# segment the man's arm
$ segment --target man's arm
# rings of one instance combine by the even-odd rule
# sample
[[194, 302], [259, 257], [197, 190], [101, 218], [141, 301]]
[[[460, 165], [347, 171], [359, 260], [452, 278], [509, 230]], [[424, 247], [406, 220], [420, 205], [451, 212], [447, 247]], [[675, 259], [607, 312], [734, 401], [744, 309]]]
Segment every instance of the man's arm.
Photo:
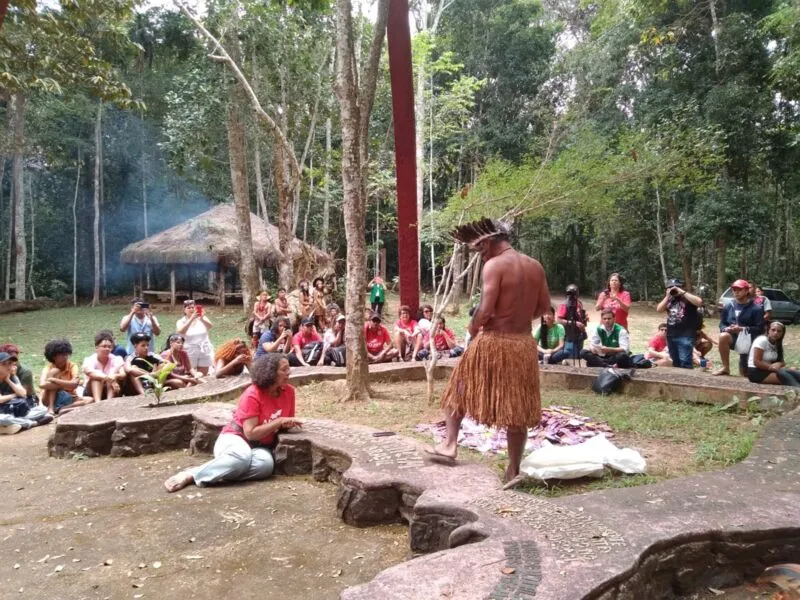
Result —
[[628, 332], [625, 328], [621, 328], [618, 339], [619, 339], [619, 348], [625, 351], [626, 353], [629, 352], [630, 346], [630, 340]]
[[502, 272], [495, 262], [489, 261], [484, 266], [482, 276], [482, 287], [481, 300], [479, 305], [473, 316], [468, 328], [470, 334], [473, 339], [494, 313], [500, 291], [502, 278]]

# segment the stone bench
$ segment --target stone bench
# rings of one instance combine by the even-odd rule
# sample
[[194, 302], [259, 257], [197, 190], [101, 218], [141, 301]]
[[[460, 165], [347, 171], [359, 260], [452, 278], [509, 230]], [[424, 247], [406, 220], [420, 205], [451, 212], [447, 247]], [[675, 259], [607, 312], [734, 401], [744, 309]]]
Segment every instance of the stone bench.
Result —
[[[461, 462], [451, 467], [429, 462], [417, 441], [401, 436], [375, 437], [371, 428], [310, 419], [301, 430], [282, 434], [275, 452], [278, 473], [305, 474], [337, 485], [336, 511], [346, 523], [357, 526], [408, 522], [410, 548], [423, 555], [380, 572], [371, 582], [345, 590], [341, 596], [347, 600], [460, 598], [571, 600], [578, 597], [611, 600], [674, 598], [705, 586], [723, 587], [753, 576], [769, 564], [800, 561], [800, 410], [795, 410], [769, 423], [748, 459], [725, 470], [670, 480], [656, 485], [615, 489], [549, 500], [514, 491], [502, 491], [497, 475], [479, 463]], [[120, 456], [190, 446], [194, 452], [208, 453], [234, 407], [229, 403], [175, 403], [153, 408], [146, 397], [110, 400], [63, 416], [51, 441], [51, 454], [62, 457], [75, 450]], [[745, 397], [755, 390], [739, 378], [711, 378], [669, 370], [637, 372], [637, 380], [652, 383], [659, 394], [677, 387], [718, 385], [728, 399], [734, 394]], [[541, 369], [546, 386], [561, 378], [570, 387], [595, 376], [595, 370], [548, 366]], [[372, 378], [394, 377], [404, 381], [425, 377], [421, 363], [372, 366]], [[344, 376], [341, 368], [315, 368], [293, 372], [295, 384]], [[777, 386], [761, 386], [778, 395], [784, 390]], [[224, 393], [247, 383], [244, 377]], [[454, 362], [442, 361], [443, 374]], [[670, 386], [670, 376], [681, 380]]]

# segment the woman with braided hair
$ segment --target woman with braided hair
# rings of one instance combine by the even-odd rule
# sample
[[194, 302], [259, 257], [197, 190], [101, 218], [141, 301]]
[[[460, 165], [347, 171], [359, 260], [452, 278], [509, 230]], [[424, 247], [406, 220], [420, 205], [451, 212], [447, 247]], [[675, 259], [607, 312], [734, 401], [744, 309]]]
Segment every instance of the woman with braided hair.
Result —
[[483, 260], [481, 301], [468, 327], [472, 341], [451, 376], [441, 400], [446, 416], [446, 437], [438, 446], [427, 448], [428, 456], [440, 462], [453, 463], [457, 453], [457, 442], [461, 421], [466, 414], [485, 426], [507, 427], [509, 461], [504, 479], [508, 482], [518, 476], [528, 428], [538, 425], [541, 417], [541, 403], [539, 389], [537, 344], [531, 333], [533, 320], [550, 310], [550, 297], [544, 269], [539, 262], [514, 250], [509, 241], [509, 228], [505, 223], [483, 219], [457, 228], [450, 234], [455, 240], [480, 253]]

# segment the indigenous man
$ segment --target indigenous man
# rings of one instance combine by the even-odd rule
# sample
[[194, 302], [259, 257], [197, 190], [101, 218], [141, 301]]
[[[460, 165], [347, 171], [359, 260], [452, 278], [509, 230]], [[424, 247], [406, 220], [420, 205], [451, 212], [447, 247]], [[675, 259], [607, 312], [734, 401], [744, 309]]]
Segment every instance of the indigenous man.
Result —
[[544, 314], [550, 308], [550, 297], [544, 269], [539, 262], [514, 250], [509, 243], [508, 226], [502, 222], [483, 219], [457, 228], [451, 233], [452, 237], [480, 253], [483, 261], [481, 302], [474, 314], [468, 328], [472, 340], [451, 377], [442, 397], [442, 405], [447, 414], [445, 439], [436, 447], [426, 449], [432, 458], [448, 461], [455, 460], [460, 423], [466, 414], [485, 425], [507, 428], [509, 462], [506, 472], [506, 481], [510, 481], [519, 475], [520, 464], [527, 436], [527, 429], [538, 424], [542, 415], [539, 388], [537, 344], [531, 333], [533, 320]]

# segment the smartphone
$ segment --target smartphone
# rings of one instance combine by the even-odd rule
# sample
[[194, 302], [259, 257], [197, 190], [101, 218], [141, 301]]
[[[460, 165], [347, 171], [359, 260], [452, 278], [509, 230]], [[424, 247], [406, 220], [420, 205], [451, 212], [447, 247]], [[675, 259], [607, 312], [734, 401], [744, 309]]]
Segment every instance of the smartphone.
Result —
[[150, 303], [146, 302], [141, 302], [140, 305], [141, 309], [149, 309], [150, 307]]
[[197, 314], [202, 316], [204, 313], [204, 309], [202, 305], [196, 304], [195, 306]]

